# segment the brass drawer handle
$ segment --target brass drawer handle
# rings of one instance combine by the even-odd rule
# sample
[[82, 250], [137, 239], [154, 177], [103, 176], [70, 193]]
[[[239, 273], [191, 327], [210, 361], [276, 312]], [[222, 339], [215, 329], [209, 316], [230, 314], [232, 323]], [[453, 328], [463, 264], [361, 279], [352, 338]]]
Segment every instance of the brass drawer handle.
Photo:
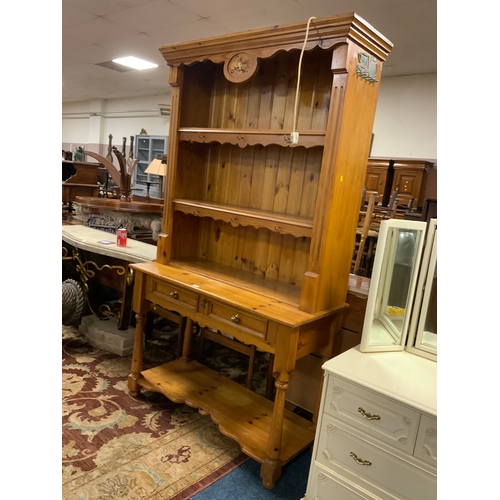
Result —
[[378, 415], [372, 415], [371, 413], [365, 412], [365, 410], [361, 407], [359, 407], [358, 410], [365, 419], [370, 420], [379, 420], [382, 418]]
[[237, 314], [230, 316], [230, 321], [236, 323], [240, 323], [241, 319], [238, 314]]
[[372, 464], [372, 462], [368, 460], [364, 460], [360, 458], [358, 458], [356, 454], [354, 452], [350, 452], [350, 455], [357, 464], [367, 466], [371, 466]]
[[178, 293], [177, 291], [173, 291], [169, 293], [170, 297], [175, 298], [173, 299], [178, 299]]

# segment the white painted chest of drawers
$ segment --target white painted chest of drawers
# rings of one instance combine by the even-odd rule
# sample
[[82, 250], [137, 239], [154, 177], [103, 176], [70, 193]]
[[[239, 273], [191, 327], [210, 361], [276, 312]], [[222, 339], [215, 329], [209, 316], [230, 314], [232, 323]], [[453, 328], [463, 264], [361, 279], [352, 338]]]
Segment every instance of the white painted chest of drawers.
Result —
[[409, 500], [433, 500], [437, 498], [437, 426], [436, 383], [437, 363], [433, 361], [405, 352], [362, 353], [356, 347], [326, 362], [323, 366], [325, 379], [305, 500], [350, 500], [358, 499]]

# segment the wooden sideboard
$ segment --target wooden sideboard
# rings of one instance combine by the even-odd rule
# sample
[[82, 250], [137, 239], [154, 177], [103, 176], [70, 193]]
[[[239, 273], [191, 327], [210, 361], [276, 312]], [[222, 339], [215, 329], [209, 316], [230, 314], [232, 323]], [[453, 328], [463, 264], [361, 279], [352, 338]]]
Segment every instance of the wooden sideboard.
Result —
[[397, 193], [399, 200], [406, 204], [413, 198], [413, 207], [421, 209], [428, 198], [436, 198], [436, 183], [435, 164], [429, 160], [400, 158], [396, 159], [382, 158], [368, 158], [365, 182], [366, 192], [377, 192], [376, 202], [388, 206], [392, 193]]
[[[222, 432], [236, 440], [245, 453], [260, 463], [263, 486], [273, 488], [281, 474], [281, 467], [312, 443], [315, 425], [285, 408], [286, 392], [297, 360], [315, 351], [331, 355], [334, 334], [338, 329], [346, 299], [355, 234], [383, 63], [393, 44], [354, 13], [323, 18], [300, 22], [159, 47], [168, 64], [172, 94], [164, 213], [155, 262], [131, 265], [135, 272], [133, 304], [137, 322], [133, 359], [128, 385], [133, 397], [142, 389], [160, 392], [175, 402], [183, 402], [211, 416]], [[193, 324], [219, 331], [273, 355], [274, 402], [223, 377], [190, 358]], [[153, 304], [187, 318], [181, 358], [143, 372], [142, 363], [145, 318]], [[301, 72], [299, 99], [295, 102], [300, 60]]]
[[90, 196], [97, 197], [99, 192], [99, 186], [98, 182], [99, 176], [99, 167], [102, 166], [98, 163], [62, 160], [63, 178], [66, 177], [64, 173], [66, 171], [74, 174], [62, 182], [62, 203], [74, 202], [77, 196]]

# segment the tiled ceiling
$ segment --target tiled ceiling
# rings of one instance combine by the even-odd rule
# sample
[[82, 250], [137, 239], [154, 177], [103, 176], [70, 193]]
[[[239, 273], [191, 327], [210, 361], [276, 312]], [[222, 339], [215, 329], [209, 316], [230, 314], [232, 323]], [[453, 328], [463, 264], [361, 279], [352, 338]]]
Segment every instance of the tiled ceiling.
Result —
[[[168, 93], [168, 67], [157, 47], [163, 44], [179, 42], [297, 21], [306, 21], [310, 16], [320, 17], [351, 12], [356, 12], [391, 41], [395, 46], [383, 68], [383, 77], [390, 77], [437, 73], [437, 0], [62, 0], [62, 103], [91, 100], [160, 95]], [[120, 72], [97, 65], [128, 54], [159, 64], [158, 68], [146, 70]]]

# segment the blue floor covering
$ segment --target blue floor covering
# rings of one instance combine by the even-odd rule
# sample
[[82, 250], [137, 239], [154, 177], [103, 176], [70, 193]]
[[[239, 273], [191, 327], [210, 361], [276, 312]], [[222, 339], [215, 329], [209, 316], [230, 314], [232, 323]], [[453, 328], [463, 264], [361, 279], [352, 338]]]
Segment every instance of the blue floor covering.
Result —
[[305, 495], [311, 460], [312, 451], [309, 447], [283, 467], [281, 476], [272, 490], [265, 489], [260, 478], [260, 464], [252, 459], [249, 459], [240, 466], [205, 489], [191, 497], [192, 500], [299, 500]]

